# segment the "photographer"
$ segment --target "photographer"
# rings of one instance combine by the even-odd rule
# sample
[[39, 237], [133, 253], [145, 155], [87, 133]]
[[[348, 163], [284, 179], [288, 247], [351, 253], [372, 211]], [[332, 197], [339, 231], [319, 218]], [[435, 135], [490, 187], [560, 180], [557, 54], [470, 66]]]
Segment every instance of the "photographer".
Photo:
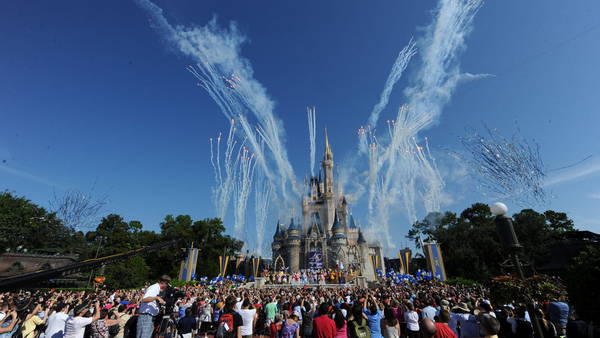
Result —
[[[13, 310], [8, 312], [7, 312], [4, 317], [0, 320], [0, 334], [7, 334], [12, 333], [15, 328], [15, 327], [18, 322], [18, 319], [17, 312]], [[8, 325], [4, 326], [5, 323], [8, 323]]]
[[44, 308], [44, 304], [42, 299], [41, 302], [37, 303], [31, 312], [26, 318], [23, 323], [21, 331], [23, 338], [32, 338], [36, 336], [36, 328], [41, 325], [46, 323], [46, 319], [48, 318], [48, 314], [50, 309], [53, 305], [52, 301]]
[[95, 304], [93, 310], [93, 314], [90, 318], [89, 313], [91, 309], [89, 303], [80, 304], [74, 308], [74, 316], [67, 319], [64, 332], [64, 338], [83, 338], [85, 333], [85, 327], [99, 319], [100, 315], [100, 303], [96, 299]]
[[161, 291], [166, 288], [171, 280], [170, 276], [164, 275], [155, 283], [147, 288], [140, 304], [139, 315], [137, 323], [137, 338], [151, 338], [154, 328], [154, 317], [159, 314], [159, 310], [158, 303], [164, 304], [165, 302], [159, 295]]

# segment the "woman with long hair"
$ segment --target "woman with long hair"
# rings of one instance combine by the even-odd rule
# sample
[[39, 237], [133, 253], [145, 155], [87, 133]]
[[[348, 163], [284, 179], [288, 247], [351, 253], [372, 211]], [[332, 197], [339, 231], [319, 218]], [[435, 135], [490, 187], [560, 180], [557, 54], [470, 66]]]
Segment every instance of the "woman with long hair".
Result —
[[384, 337], [385, 338], [400, 338], [400, 324], [390, 307], [386, 307], [384, 310], [384, 317], [381, 321], [381, 331]]
[[335, 338], [347, 338], [347, 321], [342, 311], [338, 308], [336, 308], [334, 313], [334, 317], [333, 317], [336, 327], [336, 333], [334, 337]]
[[292, 315], [286, 316], [288, 317], [284, 320], [279, 336], [281, 338], [300, 338], [299, 330], [298, 317], [295, 313], [290, 314]]

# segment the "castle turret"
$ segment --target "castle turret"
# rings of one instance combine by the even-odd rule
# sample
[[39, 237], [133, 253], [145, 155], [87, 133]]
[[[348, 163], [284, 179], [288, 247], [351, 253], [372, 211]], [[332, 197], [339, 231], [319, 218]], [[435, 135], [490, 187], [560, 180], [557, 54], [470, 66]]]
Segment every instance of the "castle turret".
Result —
[[330, 239], [330, 244], [333, 250], [334, 255], [332, 257], [332, 265], [340, 264], [347, 267], [347, 241], [346, 230], [340, 221], [338, 217], [336, 211], [333, 225], [331, 229], [332, 235]]
[[278, 219], [275, 232], [273, 237], [273, 241], [271, 246], [272, 248], [272, 256], [274, 260], [279, 254], [280, 250], [282, 247], [282, 243], [283, 235], [280, 224], [279, 220]]
[[359, 228], [358, 235], [357, 244], [358, 244], [362, 262], [361, 263], [361, 275], [365, 277], [367, 281], [371, 281], [375, 280], [375, 273], [369, 250], [369, 247], [362, 233]]
[[288, 257], [288, 261], [289, 267], [291, 272], [295, 272], [299, 271], [300, 267], [300, 251], [301, 239], [300, 226], [297, 224], [295, 224], [293, 218], [290, 220], [290, 224], [287, 230], [286, 243]]
[[327, 232], [327, 236], [332, 235], [329, 231], [334, 219], [335, 208], [337, 207], [334, 195], [334, 189], [333, 168], [334, 164], [333, 159], [333, 154], [328, 140], [327, 131], [325, 131], [325, 149], [322, 164], [323, 177], [322, 188], [322, 198], [324, 203], [324, 207], [322, 210], [322, 220]]
[[328, 139], [327, 131], [326, 130], [325, 141], [325, 149], [324, 156], [322, 164], [324, 175], [324, 189], [325, 187], [324, 194], [333, 194], [333, 154], [330, 147]]
[[353, 244], [357, 243], [358, 237], [358, 228], [354, 218], [352, 214], [349, 217], [349, 224], [347, 228], [347, 234], [349, 244]]

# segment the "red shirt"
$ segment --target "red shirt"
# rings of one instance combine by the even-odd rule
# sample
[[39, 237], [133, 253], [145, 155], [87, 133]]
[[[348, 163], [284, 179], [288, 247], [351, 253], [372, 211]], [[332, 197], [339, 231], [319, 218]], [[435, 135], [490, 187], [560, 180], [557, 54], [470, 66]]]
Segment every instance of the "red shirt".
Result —
[[281, 322], [276, 324], [273, 321], [270, 325], [270, 338], [275, 338], [279, 336], [279, 331], [280, 331], [282, 327], [282, 323]]
[[436, 322], [435, 324], [436, 328], [436, 332], [434, 336], [434, 338], [457, 338], [457, 335], [451, 330], [447, 324]]
[[330, 318], [326, 315], [320, 315], [314, 319], [313, 324], [313, 338], [331, 338], [335, 337], [337, 330], [334, 320]]

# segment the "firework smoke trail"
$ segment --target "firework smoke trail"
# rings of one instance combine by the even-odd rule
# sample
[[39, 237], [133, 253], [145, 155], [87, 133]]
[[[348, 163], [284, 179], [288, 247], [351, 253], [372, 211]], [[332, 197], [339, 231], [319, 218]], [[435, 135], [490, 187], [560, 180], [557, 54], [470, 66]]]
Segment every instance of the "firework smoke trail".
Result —
[[311, 177], [315, 177], [316, 147], [316, 111], [315, 107], [307, 107], [308, 129], [309, 133], [310, 151], [310, 163]]
[[458, 57], [466, 47], [465, 39], [472, 29], [472, 23], [475, 16], [482, 5], [482, 0], [440, 0], [434, 23], [428, 27], [425, 38], [419, 41], [422, 60], [422, 65], [417, 75], [415, 85], [405, 90], [411, 115], [416, 116], [407, 120], [422, 120], [421, 115], [433, 115], [429, 123], [422, 128], [429, 127], [441, 113], [443, 106], [450, 100], [452, 93], [459, 81], [472, 79], [488, 75], [474, 75], [460, 72]]
[[211, 151], [211, 163], [215, 172], [215, 185], [213, 189], [213, 198], [218, 217], [224, 221], [227, 213], [227, 209], [233, 193], [237, 171], [236, 169], [238, 160], [232, 156], [237, 144], [235, 137], [236, 128], [235, 125], [235, 120], [230, 120], [230, 126], [226, 141], [224, 158], [221, 162], [221, 143], [222, 137], [221, 133], [217, 138], [216, 153], [216, 159], [213, 156], [215, 152], [213, 149], [213, 138], [210, 139]]
[[[411, 59], [417, 52], [416, 49], [416, 45], [412, 38], [411, 38], [408, 44], [401, 50], [392, 67], [392, 69], [386, 81], [378, 103], [373, 108], [370, 114], [367, 125], [373, 127], [377, 126], [380, 114], [385, 109], [388, 104], [391, 93], [396, 83], [398, 82]], [[366, 135], [362, 135], [359, 140], [359, 152], [366, 153], [368, 149], [368, 144]]]
[[[301, 193], [283, 145], [283, 127], [274, 114], [274, 103], [268, 96], [264, 87], [253, 77], [253, 70], [248, 60], [240, 56], [240, 47], [246, 38], [239, 33], [235, 24], [231, 23], [228, 28], [224, 29], [218, 27], [214, 18], [206, 26], [190, 28], [179, 26], [174, 27], [169, 24], [160, 8], [148, 0], [135, 0], [139, 5], [149, 13], [154, 27], [159, 32], [182, 53], [192, 58], [197, 64], [187, 68], [199, 81], [198, 85], [205, 89], [227, 118], [240, 120], [240, 116], [254, 115], [258, 124], [255, 129], [241, 123], [242, 128], [239, 130], [248, 141], [252, 151], [256, 154], [256, 160], [259, 167], [269, 179], [279, 181], [278, 193], [282, 194], [282, 199], [292, 204], [288, 191], [291, 190], [298, 197]], [[257, 135], [265, 141], [268, 151], [259, 154]], [[272, 160], [275, 165], [269, 164]], [[269, 168], [275, 167], [274, 171]]]
[[[416, 142], [419, 132], [432, 125], [440, 114], [443, 107], [450, 99], [453, 91], [461, 80], [475, 79], [483, 76], [460, 73], [458, 57], [465, 48], [465, 38], [471, 30], [473, 19], [482, 4], [482, 0], [440, 0], [433, 23], [427, 27], [425, 37], [418, 41], [421, 58], [421, 64], [413, 86], [404, 90], [408, 105], [400, 108], [396, 118], [388, 128], [390, 141], [385, 147], [379, 144], [370, 149], [377, 149], [377, 153], [370, 153], [377, 159], [370, 159], [369, 176], [376, 176], [379, 183], [376, 188], [370, 191], [369, 198], [376, 206], [373, 214], [369, 215], [370, 223], [381, 225], [383, 234], [389, 234], [390, 209], [397, 204], [399, 198], [404, 207], [408, 220], [411, 224], [416, 220], [416, 199], [419, 189], [423, 190], [420, 194], [423, 199], [424, 206], [427, 211], [439, 211], [441, 191], [444, 185], [427, 145], [425, 151]], [[384, 109], [388, 102], [384, 99], [380, 99], [381, 105], [376, 105], [376, 115]], [[359, 148], [365, 149], [367, 135], [363, 134], [359, 139]], [[386, 98], [387, 83], [395, 83], [393, 74], [388, 79], [381, 97]], [[421, 182], [423, 187], [417, 187]]]
[[254, 155], [250, 153], [249, 149], [242, 145], [239, 150], [236, 162], [239, 163], [237, 179], [236, 180], [234, 198], [235, 196], [234, 211], [234, 233], [235, 237], [243, 240], [246, 246], [248, 236], [245, 231], [247, 203], [250, 192], [251, 192], [252, 182], [254, 175], [255, 164], [256, 164]]
[[256, 179], [254, 200], [255, 204], [255, 215], [257, 232], [256, 243], [256, 252], [259, 256], [263, 254], [263, 246], [265, 227], [269, 213], [269, 208], [271, 199], [272, 187], [270, 183], [266, 180], [264, 175], [258, 170]]

